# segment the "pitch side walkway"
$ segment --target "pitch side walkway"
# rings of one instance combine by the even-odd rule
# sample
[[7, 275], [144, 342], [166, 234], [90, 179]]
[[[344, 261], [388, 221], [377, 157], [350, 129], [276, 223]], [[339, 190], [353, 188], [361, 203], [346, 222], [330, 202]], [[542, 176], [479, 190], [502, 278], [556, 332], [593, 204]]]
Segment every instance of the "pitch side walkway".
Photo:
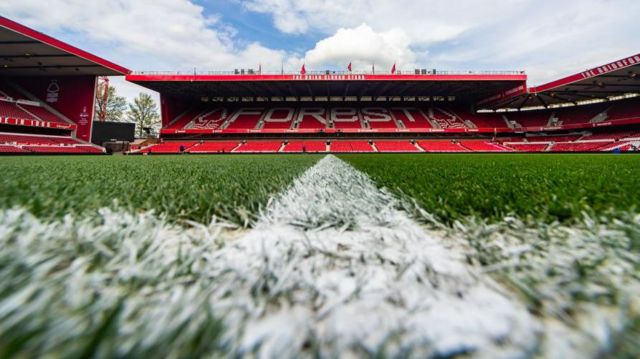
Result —
[[407, 355], [421, 357], [469, 353], [488, 358], [529, 356], [538, 347], [542, 327], [515, 298], [466, 263], [458, 251], [447, 248], [443, 240], [429, 235], [405, 214], [397, 209], [397, 199], [378, 189], [368, 177], [336, 157], [329, 155], [308, 170], [280, 197], [271, 203], [254, 230], [212, 254], [210, 275], [216, 282], [214, 306], [225, 314], [229, 338], [240, 354], [257, 350], [260, 357], [298, 357], [301, 351], [316, 352], [329, 357], [382, 353], [390, 357]]

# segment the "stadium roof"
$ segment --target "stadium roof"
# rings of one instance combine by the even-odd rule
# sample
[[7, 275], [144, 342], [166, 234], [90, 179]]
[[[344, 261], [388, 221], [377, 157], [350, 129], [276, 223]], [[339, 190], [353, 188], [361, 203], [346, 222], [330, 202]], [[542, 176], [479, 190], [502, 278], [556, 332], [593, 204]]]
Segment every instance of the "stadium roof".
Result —
[[24, 26], [4, 17], [0, 16], [0, 76], [36, 76], [69, 75], [120, 76], [129, 73], [127, 69], [46, 35]]
[[513, 108], [518, 109], [530, 107], [546, 107], [564, 104], [577, 104], [584, 101], [599, 100], [607, 100], [633, 93], [640, 93], [640, 53], [605, 65], [600, 66], [542, 85], [530, 88], [525, 91], [519, 91], [500, 93], [479, 102], [477, 107], [488, 109], [498, 109]]
[[439, 73], [417, 74], [366, 74], [323, 72], [322, 73], [292, 74], [221, 74], [200, 75], [134, 73], [127, 75], [127, 80], [166, 95], [185, 98], [218, 97], [275, 97], [279, 96], [306, 97], [329, 96], [333, 97], [392, 96], [454, 96], [475, 101], [518, 86], [525, 86], [527, 77], [523, 72], [480, 73]]

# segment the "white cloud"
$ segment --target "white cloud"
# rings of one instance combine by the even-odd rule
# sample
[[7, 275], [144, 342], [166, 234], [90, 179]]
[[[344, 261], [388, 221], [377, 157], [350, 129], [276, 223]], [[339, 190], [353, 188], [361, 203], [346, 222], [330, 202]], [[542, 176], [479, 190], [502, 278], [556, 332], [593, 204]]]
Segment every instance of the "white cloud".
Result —
[[[319, 33], [336, 43], [337, 32], [344, 28], [355, 30], [363, 22], [379, 35], [398, 28], [409, 38], [408, 51], [413, 52], [420, 67], [459, 70], [527, 70], [532, 84], [537, 84], [636, 53], [640, 47], [640, 22], [636, 21], [640, 10], [640, 1], [634, 0], [496, 0], [348, 0], [250, 0], [242, 2], [247, 9], [271, 15], [277, 28], [283, 32], [302, 35]], [[294, 19], [296, 25], [292, 27], [288, 19]], [[399, 55], [380, 54], [380, 58]]]
[[318, 42], [309, 44], [304, 55], [277, 48], [269, 48], [259, 43], [243, 41], [235, 29], [225, 24], [225, 19], [219, 15], [206, 15], [203, 7], [188, 0], [47, 0], [46, 7], [41, 0], [0, 0], [0, 13], [46, 32], [80, 39], [98, 54], [132, 69], [148, 70], [193, 71], [194, 66], [202, 70], [232, 70], [236, 68], [255, 68], [261, 63], [264, 70], [279, 70], [282, 62], [289, 71], [297, 71], [305, 56], [310, 70], [319, 70], [328, 67], [343, 68], [352, 60], [356, 70], [368, 69], [373, 62], [384, 68], [397, 61], [400, 68], [425, 67], [446, 70], [527, 70], [534, 85], [632, 54], [640, 49], [640, 23], [636, 20], [640, 9], [640, 1], [632, 0], [526, 0], [230, 0], [251, 11], [271, 15], [276, 29], [291, 36], [320, 38]]
[[[300, 61], [283, 50], [267, 48], [258, 43], [242, 43], [235, 38], [235, 30], [223, 24], [218, 16], [206, 17], [202, 7], [185, 0], [47, 0], [46, 6], [41, 0], [2, 0], [0, 6], [1, 14], [44, 32], [78, 37], [87, 43], [103, 45], [106, 50], [98, 53], [106, 58], [131, 69], [166, 71], [191, 71], [195, 68], [210, 70], [231, 70], [235, 68], [256, 68], [261, 64], [264, 69], [280, 69], [282, 62], [288, 63], [292, 61], [296, 64]], [[135, 87], [142, 91], [139, 87], [115, 80], [117, 87], [131, 99]]]
[[132, 102], [140, 93], [145, 93], [151, 95], [154, 100], [159, 104], [160, 99], [159, 94], [154, 91], [145, 88], [132, 83], [128, 82], [122, 77], [110, 77], [110, 85], [116, 87], [118, 96], [122, 96], [126, 98], [128, 102]]
[[285, 51], [269, 49], [256, 43], [239, 45], [234, 36], [236, 31], [221, 23], [218, 16], [206, 17], [203, 8], [186, 0], [91, 0], [48, 0], [44, 7], [41, 0], [5, 0], [0, 3], [0, 12], [43, 30], [54, 31], [71, 31], [81, 33], [90, 40], [98, 41], [115, 46], [117, 50], [115, 55], [129, 62], [124, 65], [157, 70], [162, 66], [168, 66], [162, 70], [194, 69], [193, 67], [213, 68], [256, 67], [260, 60], [269, 65], [275, 64], [279, 67], [281, 62], [287, 55]]
[[316, 44], [315, 48], [307, 52], [305, 58], [309, 66], [320, 67], [324, 66], [345, 68], [349, 62], [353, 62], [354, 69], [370, 68], [371, 64], [380, 65], [381, 68], [390, 68], [396, 62], [399, 68], [414, 66], [416, 55], [410, 48], [410, 41], [407, 35], [401, 29], [394, 29], [384, 32], [378, 33], [365, 23], [355, 28], [349, 29], [342, 28], [337, 30], [336, 34], [320, 41]]

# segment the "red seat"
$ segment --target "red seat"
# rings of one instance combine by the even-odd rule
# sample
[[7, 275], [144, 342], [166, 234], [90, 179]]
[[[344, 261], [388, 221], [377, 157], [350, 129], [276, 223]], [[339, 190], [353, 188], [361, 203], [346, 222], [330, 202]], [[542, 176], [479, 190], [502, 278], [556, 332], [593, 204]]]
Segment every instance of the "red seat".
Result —
[[459, 142], [461, 146], [475, 152], [508, 152], [512, 150], [499, 144], [487, 141], [477, 140], [465, 140]]
[[512, 148], [517, 151], [524, 152], [542, 152], [550, 145], [548, 144], [532, 144], [524, 142], [520, 143], [510, 143], [504, 144], [507, 146]]
[[590, 152], [597, 151], [600, 149], [613, 142], [605, 141], [607, 142], [578, 142], [558, 143], [554, 144], [551, 148], [551, 152]]
[[30, 151], [27, 151], [18, 147], [9, 145], [0, 145], [0, 153], [27, 153]]
[[8, 102], [0, 99], [0, 117], [10, 118], [25, 119], [33, 119], [33, 116], [32, 116], [17, 106], [16, 102]]
[[283, 152], [295, 153], [310, 152], [326, 152], [326, 142], [322, 141], [291, 141], [284, 147]]
[[44, 108], [37, 106], [33, 106], [22, 104], [17, 105], [34, 116], [29, 115], [28, 118], [33, 119], [40, 120], [48, 122], [67, 123], [66, 122]]
[[332, 141], [330, 146], [331, 152], [374, 152], [374, 148], [366, 141]]
[[402, 122], [405, 128], [412, 129], [425, 129], [433, 127], [426, 117], [424, 116], [422, 112], [414, 108], [404, 108], [402, 109], [394, 109], [391, 111], [395, 118]]
[[379, 152], [419, 152], [419, 149], [409, 141], [388, 141], [385, 140], [381, 141], [375, 141], [375, 145]]
[[438, 140], [434, 141], [418, 141], [417, 144], [427, 152], [469, 152], [469, 150], [459, 145], [459, 143], [449, 140]]
[[144, 153], [173, 154], [179, 154], [181, 146], [182, 146], [184, 150], [188, 150], [191, 147], [197, 143], [192, 141], [190, 142], [169, 142], [156, 144], [146, 148], [145, 148], [140, 151]]
[[232, 152], [240, 143], [236, 141], [219, 141], [217, 142], [204, 142], [196, 145], [190, 148], [187, 152], [192, 153], [225, 153]]
[[281, 146], [282, 146], [282, 142], [278, 141], [254, 141], [243, 144], [233, 152], [249, 152], [247, 153], [258, 152], [273, 153], [278, 152]]

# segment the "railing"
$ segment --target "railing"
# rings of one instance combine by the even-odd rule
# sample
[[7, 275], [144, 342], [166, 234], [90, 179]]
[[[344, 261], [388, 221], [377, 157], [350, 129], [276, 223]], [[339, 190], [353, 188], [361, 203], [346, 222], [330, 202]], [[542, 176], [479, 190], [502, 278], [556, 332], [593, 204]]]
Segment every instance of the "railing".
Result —
[[[208, 75], [222, 75], [243, 76], [266, 75], [301, 75], [301, 71], [293, 72], [288, 71], [286, 72], [281, 71], [277, 72], [271, 71], [259, 71], [252, 69], [241, 69], [233, 71], [202, 71], [198, 70], [188, 71], [133, 71], [131, 75], [163, 75], [170, 76], [179, 75], [186, 76], [191, 75], [195, 76]], [[397, 70], [394, 75], [524, 75], [526, 71], [449, 71], [418, 69], [408, 71], [404, 70]], [[311, 71], [306, 71], [305, 75], [391, 75], [390, 71], [346, 71], [328, 70], [318, 71], [315, 70]]]

